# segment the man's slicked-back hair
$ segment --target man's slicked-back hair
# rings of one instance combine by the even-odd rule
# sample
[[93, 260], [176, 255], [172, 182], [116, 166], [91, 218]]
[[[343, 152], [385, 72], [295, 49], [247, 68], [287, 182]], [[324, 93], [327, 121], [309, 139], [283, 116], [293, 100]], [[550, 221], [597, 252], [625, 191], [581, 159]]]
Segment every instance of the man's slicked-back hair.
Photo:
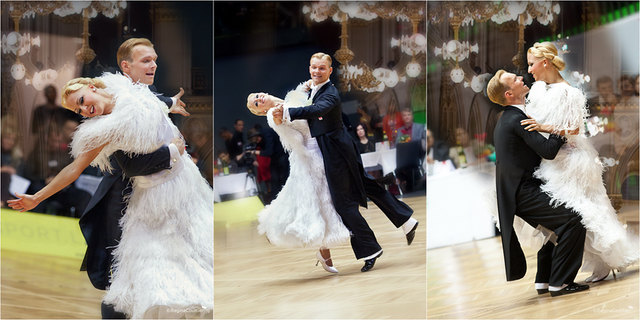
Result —
[[119, 67], [122, 68], [121, 65], [122, 61], [126, 60], [132, 63], [132, 52], [134, 47], [138, 45], [142, 45], [147, 46], [152, 48], [154, 47], [153, 43], [149, 40], [145, 38], [130, 38], [122, 43], [119, 48], [117, 52], [117, 62]]
[[487, 95], [491, 101], [502, 106], [506, 105], [506, 100], [505, 93], [509, 88], [504, 84], [500, 82], [500, 78], [506, 71], [500, 68], [495, 74], [489, 81], [487, 85]]

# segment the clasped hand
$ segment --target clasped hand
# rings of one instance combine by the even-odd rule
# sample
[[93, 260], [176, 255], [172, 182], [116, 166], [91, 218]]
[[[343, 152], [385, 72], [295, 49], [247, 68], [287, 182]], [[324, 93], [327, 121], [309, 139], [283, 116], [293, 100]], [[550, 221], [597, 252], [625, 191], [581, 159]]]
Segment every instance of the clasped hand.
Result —
[[274, 122], [278, 125], [282, 124], [284, 116], [283, 108], [283, 104], [282, 103], [278, 103], [274, 108], [273, 115]]
[[531, 118], [527, 118], [529, 119], [521, 120], [520, 122], [522, 126], [525, 126], [524, 130], [531, 131], [536, 131], [550, 133], [551, 129], [552, 130], [551, 126], [537, 123], [536, 119]]

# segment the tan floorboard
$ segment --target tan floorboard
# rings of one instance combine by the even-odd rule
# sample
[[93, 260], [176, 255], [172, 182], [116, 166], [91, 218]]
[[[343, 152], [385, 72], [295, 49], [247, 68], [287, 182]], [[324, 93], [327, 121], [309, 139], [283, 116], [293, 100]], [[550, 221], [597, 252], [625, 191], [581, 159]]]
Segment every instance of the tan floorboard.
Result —
[[0, 318], [5, 319], [97, 319], [101, 317], [100, 310], [100, 303], [104, 292], [93, 288], [85, 271], [79, 271], [81, 260], [25, 253], [6, 250], [1, 251], [1, 299]]
[[[553, 298], [548, 294], [538, 295], [534, 288], [534, 283], [536, 268], [536, 252], [528, 248], [524, 248], [527, 259], [528, 267], [526, 276], [521, 280], [506, 282], [501, 242], [498, 237], [447, 247], [427, 250], [427, 285], [428, 289], [427, 318], [432, 319], [640, 319], [639, 298], [640, 289], [638, 263], [617, 274], [616, 280], [611, 273], [604, 281], [592, 285], [588, 291]], [[581, 271], [575, 279], [582, 284], [590, 274]], [[637, 203], [632, 212], [638, 212]]]
[[270, 245], [264, 236], [258, 235], [255, 223], [240, 225], [226, 225], [223, 221], [215, 227], [215, 297], [214, 318], [219, 319], [249, 319], [253, 318], [270, 319], [300, 318], [339, 319], [369, 319], [373, 318], [426, 319], [426, 270], [425, 221], [426, 199], [422, 196], [404, 199], [415, 211], [414, 215], [421, 223], [418, 227], [415, 240], [411, 246], [407, 246], [404, 234], [393, 226], [380, 210], [370, 202], [369, 209], [360, 209], [383, 248], [384, 254], [377, 262], [373, 270], [366, 273], [359, 272], [363, 262], [355, 260], [352, 250], [348, 244], [332, 249], [334, 265], [338, 268], [339, 274], [329, 274], [320, 266], [315, 266], [315, 248], [299, 249], [281, 249]]

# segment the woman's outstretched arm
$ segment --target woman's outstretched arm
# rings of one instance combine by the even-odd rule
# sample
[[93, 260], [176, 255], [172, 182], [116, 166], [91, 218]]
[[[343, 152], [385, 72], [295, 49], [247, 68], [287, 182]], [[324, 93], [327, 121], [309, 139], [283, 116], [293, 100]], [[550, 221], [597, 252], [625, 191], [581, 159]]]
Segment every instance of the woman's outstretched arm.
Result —
[[105, 145], [79, 155], [74, 161], [62, 169], [55, 177], [52, 181], [39, 191], [32, 195], [24, 194], [16, 194], [17, 199], [7, 201], [9, 206], [15, 210], [19, 210], [22, 212], [30, 210], [37, 206], [41, 202], [64, 188], [76, 180], [81, 174], [97, 156], [106, 144]]

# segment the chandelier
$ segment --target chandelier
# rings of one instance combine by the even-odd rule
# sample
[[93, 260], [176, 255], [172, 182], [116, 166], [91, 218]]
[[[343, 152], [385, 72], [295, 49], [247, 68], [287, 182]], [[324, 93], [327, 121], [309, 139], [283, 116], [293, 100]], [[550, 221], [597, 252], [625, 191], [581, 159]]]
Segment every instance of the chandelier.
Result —
[[11, 67], [11, 75], [16, 80], [25, 80], [25, 84], [34, 86], [36, 90], [42, 90], [46, 85], [54, 82], [57, 78], [59, 72], [66, 72], [70, 68], [67, 64], [58, 70], [48, 69], [37, 71], [30, 75], [24, 64], [20, 61], [20, 57], [30, 52], [33, 46], [41, 47], [40, 36], [33, 36], [29, 33], [22, 34], [19, 30], [19, 23], [22, 18], [33, 18], [37, 15], [45, 15], [54, 14], [62, 17], [75, 14], [83, 14], [82, 46], [76, 53], [76, 58], [86, 65], [95, 58], [95, 53], [88, 45], [88, 38], [90, 34], [88, 30], [88, 19], [95, 17], [100, 13], [109, 18], [113, 18], [119, 15], [122, 9], [126, 8], [126, 1], [85, 1], [45, 2], [35, 1], [31, 2], [23, 1], [6, 1], [2, 3], [3, 10], [7, 10], [14, 23], [14, 31], [2, 35], [2, 54], [10, 54], [16, 56], [15, 61]]
[[[381, 92], [387, 87], [395, 87], [399, 81], [405, 82], [408, 78], [416, 78], [422, 73], [424, 63], [419, 63], [426, 52], [426, 36], [418, 32], [418, 24], [423, 20], [426, 8], [423, 2], [356, 2], [324, 1], [310, 3], [303, 6], [303, 12], [311, 21], [320, 22], [331, 17], [332, 20], [341, 24], [341, 33], [339, 37], [341, 41], [341, 46], [334, 54], [335, 59], [339, 62], [338, 73], [340, 80], [339, 89], [345, 91], [358, 90], [368, 92]], [[371, 21], [378, 18], [385, 19], [395, 19], [399, 22], [403, 21], [412, 23], [412, 35], [402, 35], [400, 39], [391, 38], [391, 48], [400, 48], [401, 52], [411, 56], [411, 60], [401, 71], [385, 68], [377, 68], [373, 69], [361, 60], [359, 64], [350, 64], [356, 54], [348, 47], [348, 27], [349, 19], [358, 19], [366, 21]]]
[[481, 23], [490, 20], [498, 24], [502, 24], [511, 21], [517, 21], [519, 29], [518, 51], [512, 59], [513, 64], [521, 70], [527, 66], [523, 58], [524, 52], [524, 28], [532, 23], [535, 18], [543, 25], [551, 23], [556, 15], [560, 13], [560, 6], [551, 2], [523, 1], [507, 2], [447, 2], [442, 4], [441, 10], [429, 10], [429, 22], [433, 24], [440, 23], [443, 17], [447, 17], [454, 32], [454, 40], [445, 41], [440, 47], [433, 48], [435, 56], [441, 56], [444, 61], [454, 65], [450, 73], [451, 80], [455, 83], [463, 83], [465, 87], [469, 87], [475, 92], [481, 92], [491, 75], [487, 73], [477, 75], [473, 74], [470, 78], [464, 71], [460, 64], [463, 60], [468, 59], [471, 53], [479, 53], [480, 49], [478, 44], [472, 44], [467, 41], [459, 41], [459, 28], [466, 26], [472, 26], [477, 22]]

